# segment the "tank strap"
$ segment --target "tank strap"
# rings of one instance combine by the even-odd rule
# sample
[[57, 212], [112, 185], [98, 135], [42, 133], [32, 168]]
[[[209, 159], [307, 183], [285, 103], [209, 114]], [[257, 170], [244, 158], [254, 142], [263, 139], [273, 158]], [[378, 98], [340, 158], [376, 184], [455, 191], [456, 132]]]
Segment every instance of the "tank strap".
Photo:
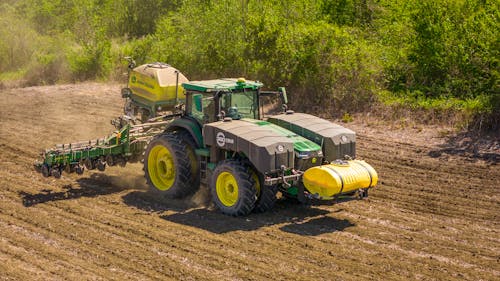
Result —
[[338, 175], [341, 181], [341, 188], [339, 194], [343, 192], [344, 184], [344, 182], [343, 178], [339, 172], [332, 168], [327, 165], [325, 166], [323, 166], [330, 170], [334, 172], [337, 176]]
[[360, 166], [366, 170], [367, 171], [370, 178], [370, 183], [368, 187], [372, 187], [371, 186], [373, 182], [373, 180], [372, 175], [369, 169], [363, 164], [361, 163], [363, 162], [356, 162], [352, 161], [357, 164], [359, 165], [357, 166]]

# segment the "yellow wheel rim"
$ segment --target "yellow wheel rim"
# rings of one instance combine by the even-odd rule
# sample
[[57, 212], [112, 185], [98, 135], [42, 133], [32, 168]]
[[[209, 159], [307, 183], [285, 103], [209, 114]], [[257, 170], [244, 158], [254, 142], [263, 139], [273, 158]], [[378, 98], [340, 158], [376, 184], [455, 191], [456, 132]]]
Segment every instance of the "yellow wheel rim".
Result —
[[254, 179], [255, 183], [256, 192], [257, 198], [259, 198], [261, 193], [261, 189], [260, 182], [259, 178], [256, 172], [253, 172], [252, 177]]
[[148, 170], [149, 176], [154, 186], [158, 189], [163, 191], [169, 189], [174, 184], [175, 178], [175, 172], [174, 159], [172, 155], [168, 149], [162, 145], [155, 145], [150, 151], [148, 157]]
[[197, 159], [194, 150], [190, 148], [187, 149], [187, 150], [189, 161], [190, 159], [191, 167], [191, 173], [193, 177], [195, 177], [197, 176], [198, 166]]
[[230, 207], [234, 205], [238, 200], [238, 186], [237, 182], [235, 178], [231, 173], [227, 172], [223, 172], [217, 177], [216, 186], [216, 190], [218, 198], [224, 206]]

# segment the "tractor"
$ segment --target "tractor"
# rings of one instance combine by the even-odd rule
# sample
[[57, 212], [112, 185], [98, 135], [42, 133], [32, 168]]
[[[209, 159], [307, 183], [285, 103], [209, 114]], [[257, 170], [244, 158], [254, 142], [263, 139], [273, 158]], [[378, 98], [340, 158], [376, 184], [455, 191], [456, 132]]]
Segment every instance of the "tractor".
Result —
[[[183, 198], [196, 192], [202, 184], [208, 187], [214, 204], [222, 213], [233, 216], [245, 216], [252, 212], [264, 212], [272, 208], [277, 200], [279, 191], [284, 197], [291, 197], [303, 202], [314, 200], [319, 202], [330, 201], [346, 196], [367, 197], [369, 189], [376, 186], [379, 177], [373, 167], [361, 160], [355, 160], [356, 134], [349, 129], [312, 115], [288, 110], [286, 89], [280, 88], [276, 91], [263, 91], [263, 83], [242, 78], [226, 78], [191, 82], [186, 79], [179, 86], [180, 73], [164, 63], [139, 66], [139, 70], [150, 71], [148, 80], [137, 75], [133, 82], [131, 77], [128, 86], [136, 84], [142, 78], [144, 88], [127, 87], [122, 91], [137, 111], [149, 111], [141, 124], [130, 125], [126, 122], [118, 122], [119, 130], [107, 139], [95, 141], [83, 146], [59, 145], [54, 150], [46, 150], [43, 154], [44, 159], [36, 164], [44, 176], [59, 175], [62, 170], [82, 172], [83, 168], [91, 169], [96, 166], [102, 171], [104, 165], [112, 165], [118, 159], [122, 162], [142, 159], [146, 181], [152, 192], [162, 197]], [[171, 84], [161, 87], [160, 71], [169, 72]], [[173, 110], [168, 114], [155, 116], [159, 104]], [[270, 115], [267, 109], [277, 104], [280, 110]]]

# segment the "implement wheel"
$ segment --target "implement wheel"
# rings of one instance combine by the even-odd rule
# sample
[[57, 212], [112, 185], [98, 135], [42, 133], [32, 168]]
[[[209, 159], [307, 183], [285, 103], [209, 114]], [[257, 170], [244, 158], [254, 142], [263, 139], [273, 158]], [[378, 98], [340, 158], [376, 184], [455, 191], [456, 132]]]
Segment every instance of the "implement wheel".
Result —
[[79, 164], [76, 164], [75, 169], [76, 174], [81, 175], [84, 173], [84, 167]]
[[167, 133], [156, 136], [149, 144], [145, 152], [144, 163], [145, 176], [150, 189], [155, 193], [172, 198], [182, 198], [194, 192], [199, 187], [194, 185], [191, 164], [187, 146], [174, 131], [173, 133]]
[[59, 168], [55, 168], [51, 169], [51, 174], [53, 177], [58, 179], [61, 178], [61, 172]]
[[109, 154], [107, 156], [106, 154], [105, 161], [108, 166], [114, 166], [115, 164], [114, 158], [113, 155]]
[[254, 180], [252, 176], [252, 171], [249, 166], [239, 161], [233, 160], [226, 160], [219, 163], [214, 171], [213, 175], [210, 182], [210, 188], [213, 202], [222, 213], [233, 216], [243, 216], [249, 214], [254, 208], [257, 196], [257, 192]]
[[50, 169], [48, 165], [47, 164], [43, 164], [41, 168], [41, 172], [44, 177], [49, 177], [50, 175]]
[[95, 161], [91, 160], [93, 159], [87, 158], [86, 158], [83, 163], [85, 167], [87, 170], [91, 170], [95, 169]]
[[99, 171], [105, 171], [106, 165], [106, 163], [100, 159], [98, 161], [97, 159], [96, 166]]

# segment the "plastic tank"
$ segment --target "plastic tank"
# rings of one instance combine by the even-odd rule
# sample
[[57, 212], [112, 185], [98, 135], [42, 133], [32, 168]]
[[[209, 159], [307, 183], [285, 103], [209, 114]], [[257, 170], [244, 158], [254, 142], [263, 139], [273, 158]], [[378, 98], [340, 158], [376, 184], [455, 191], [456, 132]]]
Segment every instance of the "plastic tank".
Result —
[[312, 194], [316, 194], [325, 199], [330, 198], [340, 193], [344, 193], [354, 191], [363, 188], [370, 188], [376, 186], [378, 179], [377, 173], [372, 166], [361, 160], [350, 160], [348, 161], [337, 161], [331, 164], [313, 167], [307, 170], [306, 171], [303, 176], [303, 182], [306, 189]]
[[144, 64], [133, 69], [130, 74], [129, 81], [129, 87], [132, 91], [132, 95], [137, 96], [150, 102], [168, 102], [174, 105], [176, 98], [176, 87], [178, 82], [178, 99], [184, 99], [185, 95], [181, 84], [189, 81], [186, 77], [176, 69], [167, 64], [161, 63], [154, 63], [150, 64]]

